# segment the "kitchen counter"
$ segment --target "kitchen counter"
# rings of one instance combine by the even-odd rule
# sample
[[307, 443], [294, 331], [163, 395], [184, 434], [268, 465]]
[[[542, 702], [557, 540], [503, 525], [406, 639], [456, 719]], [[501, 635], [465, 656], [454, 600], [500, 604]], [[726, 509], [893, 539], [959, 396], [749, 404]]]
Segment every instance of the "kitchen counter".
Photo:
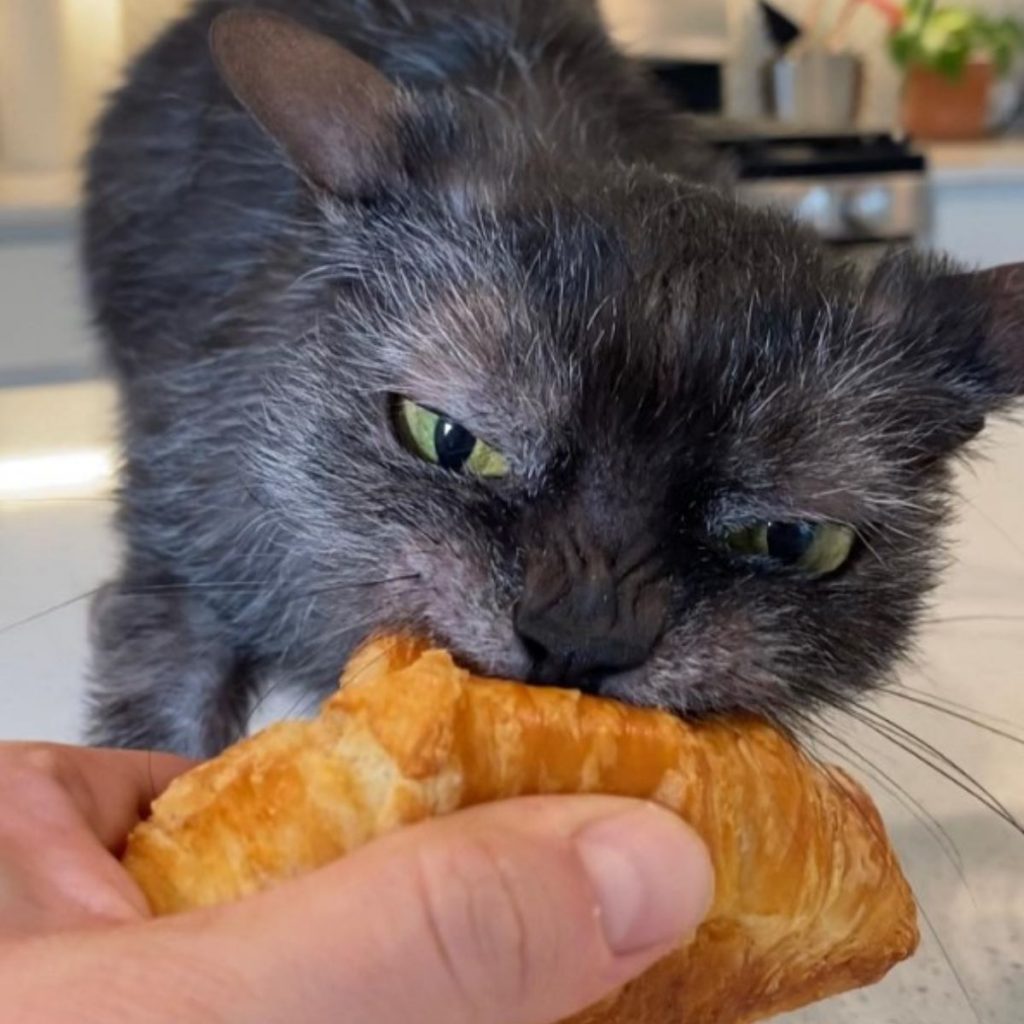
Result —
[[[0, 390], [0, 738], [79, 738], [86, 663], [86, 596], [115, 570], [118, 548], [110, 526], [115, 400], [109, 384], [97, 382], [56, 387]], [[1018, 1024], [1024, 998], [1024, 837], [941, 777], [852, 721], [837, 717], [832, 728], [855, 752], [846, 766], [874, 791], [925, 913], [922, 952], [878, 987], [787, 1018], [793, 1024]], [[906, 688], [871, 705], [921, 737], [984, 783], [1018, 819], [1024, 820], [1024, 744], [1009, 737], [1024, 737], [1024, 546], [1019, 525], [1024, 514], [1024, 429], [1004, 425], [993, 430], [984, 448], [987, 458], [962, 473], [966, 500], [955, 533], [957, 559], [927, 621], [917, 665], [902, 675]], [[957, 720], [952, 714], [961, 706], [1006, 738]], [[818, 753], [831, 760], [843, 752], [824, 739]], [[918, 698], [935, 704], [949, 714], [914, 703]], [[284, 702], [264, 718], [286, 713]], [[46, 474], [65, 479], [46, 486]], [[907, 795], [893, 793], [896, 782]]]
[[[10, 228], [24, 228], [51, 225], [70, 227], [75, 223], [80, 183], [78, 174], [70, 171], [41, 174], [0, 172], [0, 233]], [[1024, 137], [1002, 136], [978, 141], [922, 143], [937, 182], [953, 184], [996, 183], [1024, 183]]]
[[933, 144], [925, 147], [930, 164], [934, 218], [933, 245], [967, 264], [979, 266], [1024, 262], [1024, 137], [1002, 137], [975, 142]]
[[923, 145], [928, 157], [934, 181], [939, 185], [1024, 185], [1024, 138], [1014, 137], [1000, 137], [972, 142], [931, 143]]
[[36, 238], [41, 233], [72, 232], [77, 222], [80, 181], [75, 172], [33, 173], [14, 173], [9, 171], [0, 174], [0, 236], [6, 240], [15, 234], [29, 234]]

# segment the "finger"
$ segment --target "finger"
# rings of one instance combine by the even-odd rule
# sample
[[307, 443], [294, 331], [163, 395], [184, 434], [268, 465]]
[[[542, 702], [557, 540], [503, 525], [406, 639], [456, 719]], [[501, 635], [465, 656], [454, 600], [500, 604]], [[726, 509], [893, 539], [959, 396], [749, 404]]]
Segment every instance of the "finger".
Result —
[[263, 1024], [335, 1024], [342, 1007], [346, 1019], [379, 1024], [549, 1024], [591, 1006], [654, 963], [695, 930], [711, 903], [711, 867], [704, 845], [677, 818], [647, 805], [605, 798], [547, 798], [492, 805], [403, 831], [367, 847], [329, 869], [218, 913], [182, 918], [173, 926], [185, 932], [184, 948], [213, 966], [231, 956], [232, 1004], [213, 1008], [232, 1024], [259, 1018]]
[[[68, 929], [102, 926], [147, 916], [147, 908], [143, 897], [112, 854], [150, 800], [149, 772], [143, 773], [144, 755], [125, 755], [37, 745], [0, 745], [0, 939], [24, 938]], [[185, 763], [158, 757], [153, 760], [153, 785], [160, 788]]]
[[23, 808], [37, 826], [46, 823], [50, 810], [60, 810], [61, 825], [65, 824], [62, 809], [54, 808], [52, 800], [25, 800], [24, 788], [27, 784], [38, 797], [37, 785], [29, 781], [31, 777], [56, 784], [70, 799], [84, 824], [106, 848], [116, 850], [122, 845], [127, 835], [148, 811], [152, 802], [178, 776], [195, 763], [169, 754], [86, 749], [44, 744], [14, 744], [0, 748], [0, 793], [5, 801], [34, 804], [35, 810]]

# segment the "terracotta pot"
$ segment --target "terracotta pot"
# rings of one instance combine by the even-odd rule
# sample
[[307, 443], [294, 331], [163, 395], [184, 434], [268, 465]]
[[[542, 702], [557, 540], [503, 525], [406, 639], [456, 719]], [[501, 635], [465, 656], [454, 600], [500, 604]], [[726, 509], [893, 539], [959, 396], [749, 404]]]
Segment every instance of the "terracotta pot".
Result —
[[985, 136], [989, 117], [991, 92], [994, 82], [994, 71], [989, 63], [975, 63], [967, 66], [962, 76], [955, 80], [923, 67], [911, 67], [904, 83], [902, 102], [902, 117], [904, 130], [912, 137], [923, 139], [973, 139]]

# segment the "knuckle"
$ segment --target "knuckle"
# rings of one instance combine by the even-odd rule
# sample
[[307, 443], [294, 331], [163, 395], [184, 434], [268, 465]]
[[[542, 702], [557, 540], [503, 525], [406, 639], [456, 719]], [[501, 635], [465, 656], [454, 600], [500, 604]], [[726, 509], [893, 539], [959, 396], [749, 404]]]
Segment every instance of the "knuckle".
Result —
[[0, 750], [0, 761], [3, 765], [5, 775], [10, 778], [29, 776], [35, 776], [54, 781], [60, 780], [64, 772], [63, 759], [59, 748], [51, 744], [21, 743], [9, 745]]
[[67, 769], [59, 747], [47, 744], [26, 744], [9, 744], [0, 748], [0, 835], [9, 840], [42, 820], [48, 820], [64, 800]]
[[521, 1005], [537, 988], [543, 966], [548, 960], [543, 949], [552, 944], [546, 940], [544, 921], [536, 921], [538, 901], [531, 898], [529, 881], [510, 859], [483, 840], [465, 838], [440, 850], [428, 851], [419, 860], [417, 880], [429, 932], [436, 947], [437, 960], [457, 998], [481, 1017], [489, 1008]]
[[23, 753], [22, 761], [25, 769], [46, 778], [56, 780], [61, 778], [64, 770], [63, 759], [58, 748], [48, 745], [30, 745]]

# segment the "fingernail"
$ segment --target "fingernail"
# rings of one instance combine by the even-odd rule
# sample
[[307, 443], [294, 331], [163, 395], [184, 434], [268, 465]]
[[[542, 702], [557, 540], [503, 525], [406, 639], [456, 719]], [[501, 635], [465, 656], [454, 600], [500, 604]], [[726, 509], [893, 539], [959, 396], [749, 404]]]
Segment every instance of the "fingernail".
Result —
[[588, 825], [575, 836], [576, 847], [596, 895], [600, 918], [609, 947], [616, 955], [626, 956], [677, 943], [695, 932], [710, 910], [713, 896], [713, 877], [709, 856], [702, 842], [682, 821], [667, 812], [652, 806], [628, 812]]

